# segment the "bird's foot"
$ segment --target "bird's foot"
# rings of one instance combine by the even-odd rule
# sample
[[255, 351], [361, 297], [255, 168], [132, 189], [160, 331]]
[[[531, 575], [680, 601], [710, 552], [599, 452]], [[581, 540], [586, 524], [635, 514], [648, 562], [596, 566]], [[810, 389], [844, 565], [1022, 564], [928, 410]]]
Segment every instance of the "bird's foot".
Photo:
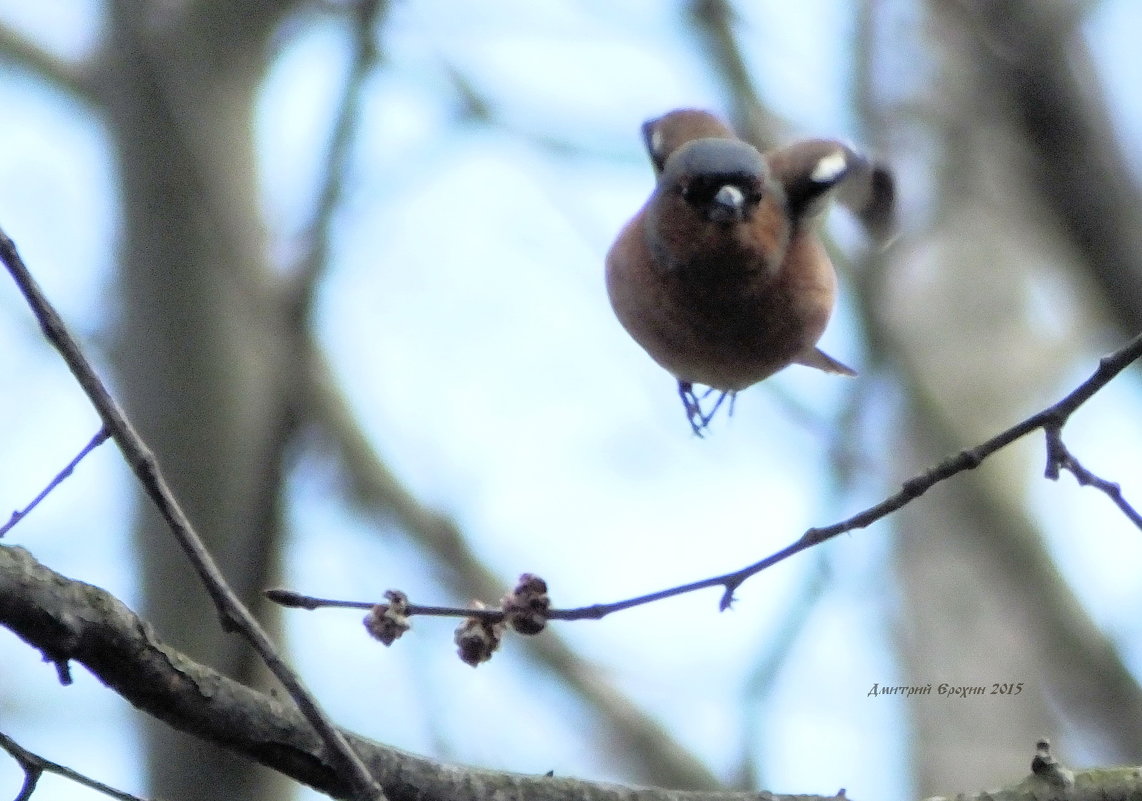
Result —
[[[678, 388], [689, 422], [695, 435], [702, 439], [709, 424], [728, 396], [730, 400], [728, 414], [732, 416], [737, 392], [731, 391], [722, 391], [712, 388], [708, 388], [700, 395], [696, 393], [691, 382], [679, 381]], [[715, 392], [720, 393], [712, 408], [706, 413], [702, 408], [702, 402]]]

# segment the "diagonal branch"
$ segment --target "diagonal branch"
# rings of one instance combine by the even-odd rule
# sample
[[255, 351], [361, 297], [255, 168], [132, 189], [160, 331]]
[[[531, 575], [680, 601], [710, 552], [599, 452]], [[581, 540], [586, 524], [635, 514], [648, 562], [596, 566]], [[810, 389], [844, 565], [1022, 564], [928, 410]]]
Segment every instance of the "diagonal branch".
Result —
[[[1132, 522], [1142, 530], [1142, 517], [1122, 498], [1118, 487], [1090, 474], [1069, 453], [1061, 441], [1061, 430], [1071, 415], [1128, 366], [1142, 356], [1142, 337], [1141, 333], [1120, 349], [1102, 358], [1092, 376], [1055, 404], [1020, 422], [973, 448], [954, 454], [928, 470], [905, 481], [899, 492], [849, 518], [828, 526], [808, 529], [800, 538], [783, 549], [757, 562], [736, 571], [620, 601], [570, 609], [547, 609], [544, 616], [550, 620], [597, 620], [613, 613], [711, 587], [724, 587], [720, 605], [722, 611], [730, 607], [737, 588], [751, 577], [799, 553], [844, 533], [867, 527], [911, 503], [937, 484], [965, 471], [977, 468], [990, 456], [1026, 435], [1040, 429], [1046, 433], [1048, 459], [1046, 478], [1057, 479], [1060, 468], [1071, 470], [1082, 483], [1093, 484], [1111, 496]], [[291, 606], [310, 609], [326, 606], [368, 608], [377, 602], [318, 599], [276, 589], [270, 596], [271, 600]], [[409, 614], [479, 618], [491, 622], [504, 621], [505, 613], [498, 609], [462, 609], [412, 604], [409, 608]]]
[[1142, 200], [1136, 173], [1121, 144], [1124, 134], [1116, 126], [1095, 59], [1081, 25], [1082, 4], [1014, 0], [1000, 5], [982, 0], [957, 0], [930, 4], [971, 36], [971, 58], [983, 81], [979, 90], [992, 106], [1005, 112], [1018, 132], [1033, 190], [1053, 215], [1078, 256], [1078, 264], [1088, 272], [1100, 290], [1102, 303], [1122, 331], [1136, 331], [1142, 318], [1142, 270], [1136, 258], [1142, 243], [1139, 211]]
[[[577, 610], [566, 610], [566, 615], [578, 615], [596, 619], [612, 612], [711, 586], [723, 586], [725, 590], [720, 605], [723, 610], [731, 604], [734, 591], [748, 578], [800, 552], [843, 533], [866, 527], [907, 505], [937, 484], [967, 470], [974, 469], [996, 452], [1026, 435], [1040, 429], [1059, 432], [1074, 412], [1128, 366], [1142, 356], [1142, 333], [1120, 349], [1102, 358], [1092, 376], [1058, 402], [971, 449], [959, 452], [921, 474], [905, 481], [900, 492], [847, 519], [829, 526], [807, 530], [800, 539], [769, 557], [735, 572], [625, 601]], [[1049, 462], [1046, 472], [1047, 477], [1056, 478], [1058, 470], [1054, 462]], [[1136, 511], [1131, 519], [1137, 524]], [[1049, 457], [1054, 455], [1049, 446]]]
[[[217, 607], [223, 628], [228, 631], [238, 631], [255, 649], [329, 747], [335, 761], [362, 798], [380, 798], [384, 797], [368, 772], [298, 677], [278, 654], [268, 635], [230, 587], [168, 486], [156, 459], [99, 377], [60, 317], [33, 279], [10, 238], [0, 229], [0, 256], [40, 323], [46, 337], [60, 353], [93, 405], [133, 471], [174, 535]], [[66, 676], [66, 659], [55, 660], [62, 676]]]

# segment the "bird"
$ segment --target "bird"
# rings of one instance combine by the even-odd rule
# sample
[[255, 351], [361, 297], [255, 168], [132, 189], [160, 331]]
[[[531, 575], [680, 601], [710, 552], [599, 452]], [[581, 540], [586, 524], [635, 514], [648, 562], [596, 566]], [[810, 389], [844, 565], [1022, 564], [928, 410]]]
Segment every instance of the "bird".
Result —
[[[701, 437], [723, 402], [729, 397], [731, 414], [736, 393], [795, 363], [831, 373], [855, 377], [856, 371], [816, 347], [831, 315], [836, 295], [836, 273], [816, 230], [834, 196], [850, 207], [875, 239], [886, 242], [895, 229], [895, 183], [890, 169], [837, 139], [807, 139], [763, 153], [741, 138], [715, 114], [697, 109], [677, 109], [643, 124], [642, 137], [657, 180], [648, 201], [619, 232], [605, 259], [606, 287], [614, 313], [633, 340], [674, 377], [693, 433]], [[720, 393], [711, 409], [703, 411], [702, 402], [712, 392]], [[695, 384], [710, 388], [699, 395]]]

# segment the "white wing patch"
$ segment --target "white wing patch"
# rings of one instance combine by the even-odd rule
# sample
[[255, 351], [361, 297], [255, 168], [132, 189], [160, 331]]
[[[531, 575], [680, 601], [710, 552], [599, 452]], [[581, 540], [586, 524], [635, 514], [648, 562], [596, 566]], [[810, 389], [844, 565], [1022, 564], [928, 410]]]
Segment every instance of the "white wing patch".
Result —
[[844, 151], [837, 150], [819, 160], [809, 177], [813, 181], [819, 183], [830, 183], [836, 180], [848, 167]]
[[650, 149], [655, 156], [662, 157], [663, 140], [664, 138], [660, 127], [655, 127], [651, 134], [650, 141]]

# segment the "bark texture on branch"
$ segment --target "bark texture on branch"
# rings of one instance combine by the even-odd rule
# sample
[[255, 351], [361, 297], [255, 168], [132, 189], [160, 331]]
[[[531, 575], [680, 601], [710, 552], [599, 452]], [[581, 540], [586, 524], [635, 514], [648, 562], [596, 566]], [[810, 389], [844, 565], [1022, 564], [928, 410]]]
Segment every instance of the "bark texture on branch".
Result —
[[[334, 770], [322, 742], [290, 701], [248, 687], [194, 661], [161, 641], [150, 625], [102, 588], [66, 578], [40, 563], [24, 548], [0, 545], [0, 622], [66, 672], [68, 662], [78, 662], [114, 691], [141, 710], [178, 729], [264, 765], [336, 798], [350, 798], [351, 788]], [[505, 773], [437, 763], [345, 732], [346, 737], [384, 789], [390, 801], [470, 801], [497, 798], [543, 801], [748, 801], [822, 801], [833, 796], [779, 795], [761, 793], [674, 791], [585, 782], [566, 778]], [[385, 713], [385, 697], [371, 699], [380, 715]]]

